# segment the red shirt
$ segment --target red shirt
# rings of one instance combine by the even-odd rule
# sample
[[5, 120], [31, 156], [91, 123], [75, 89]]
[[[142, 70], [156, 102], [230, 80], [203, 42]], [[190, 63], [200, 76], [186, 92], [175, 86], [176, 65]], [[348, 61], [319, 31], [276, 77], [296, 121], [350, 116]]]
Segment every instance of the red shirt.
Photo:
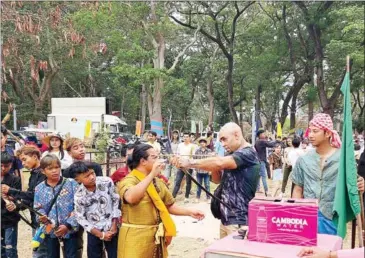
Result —
[[125, 167], [122, 167], [115, 171], [110, 177], [113, 181], [115, 185], [117, 183], [120, 181], [125, 177], [128, 175], [129, 171], [127, 166], [123, 166]]

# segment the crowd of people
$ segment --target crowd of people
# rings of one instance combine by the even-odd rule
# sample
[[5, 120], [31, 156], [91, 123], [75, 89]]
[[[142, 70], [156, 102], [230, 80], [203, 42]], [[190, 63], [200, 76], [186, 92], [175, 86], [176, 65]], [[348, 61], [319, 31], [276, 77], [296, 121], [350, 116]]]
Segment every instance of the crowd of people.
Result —
[[[205, 214], [199, 210], [177, 205], [175, 199], [185, 186], [185, 202], [190, 202], [193, 177], [203, 186], [204, 190], [210, 192], [210, 181], [219, 184], [212, 199], [206, 193], [206, 201], [210, 204], [213, 215], [220, 220], [220, 237], [222, 238], [248, 225], [248, 204], [261, 189], [260, 180], [266, 195], [282, 197], [286, 195], [288, 178], [293, 182], [290, 195], [295, 198], [315, 198], [319, 200], [319, 233], [335, 235], [337, 232], [332, 220], [332, 212], [336, 180], [339, 163], [340, 138], [333, 127], [331, 118], [325, 114], [317, 114], [310, 123], [308, 140], [296, 137], [269, 141], [263, 130], [258, 130], [256, 143], [253, 147], [243, 136], [240, 126], [234, 123], [227, 123], [220, 130], [216, 143], [211, 132], [205, 138], [186, 132], [181, 135], [178, 131], [173, 131], [170, 146], [173, 155], [165, 155], [169, 160], [169, 165], [161, 156], [162, 147], [157, 141], [157, 133], [150, 131], [146, 143], [137, 143], [126, 145], [122, 151], [122, 156], [127, 165], [117, 170], [109, 177], [104, 176], [100, 164], [85, 160], [85, 147], [83, 141], [77, 138], [64, 139], [56, 134], [49, 135], [45, 140], [50, 148], [42, 153], [36, 146], [24, 145], [15, 152], [6, 147], [7, 132], [2, 130], [1, 142], [2, 242], [2, 257], [17, 257], [17, 232], [22, 210], [29, 209], [31, 216], [29, 224], [33, 229], [33, 237], [41, 230], [46, 235], [33, 250], [33, 257], [60, 257], [61, 250], [64, 257], [82, 257], [83, 249], [86, 248], [88, 257], [103, 257], [105, 251], [109, 257], [141, 257], [167, 257], [167, 247], [176, 233], [176, 227], [171, 215], [189, 216], [199, 220], [204, 219]], [[326, 252], [318, 249], [305, 249], [298, 256], [312, 256]], [[24, 179], [21, 172], [22, 166], [30, 171], [28, 189], [24, 189]], [[359, 176], [357, 184], [359, 191], [364, 192], [364, 179]], [[202, 188], [197, 186], [195, 202], [201, 201]], [[363, 173], [364, 165], [363, 151], [359, 163], [359, 174]], [[273, 179], [274, 191], [270, 193], [268, 186], [268, 179]], [[83, 244], [83, 237], [86, 233], [87, 245]], [[174, 179], [174, 186], [169, 189], [171, 179]]]

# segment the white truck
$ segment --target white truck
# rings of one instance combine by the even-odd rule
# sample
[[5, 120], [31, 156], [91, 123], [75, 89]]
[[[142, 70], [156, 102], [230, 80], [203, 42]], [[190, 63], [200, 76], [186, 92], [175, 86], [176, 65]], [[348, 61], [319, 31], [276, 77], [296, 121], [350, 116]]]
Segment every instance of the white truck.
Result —
[[51, 103], [51, 109], [52, 113], [47, 116], [48, 128], [65, 135], [69, 133], [71, 136], [82, 137], [85, 132], [85, 126], [87, 121], [91, 121], [91, 129], [94, 133], [98, 133], [100, 131], [100, 127], [103, 121], [107, 129], [112, 133], [125, 133], [127, 129], [127, 123], [118, 117], [113, 115], [106, 114], [107, 105], [105, 97], [86, 97], [84, 98], [52, 98]]

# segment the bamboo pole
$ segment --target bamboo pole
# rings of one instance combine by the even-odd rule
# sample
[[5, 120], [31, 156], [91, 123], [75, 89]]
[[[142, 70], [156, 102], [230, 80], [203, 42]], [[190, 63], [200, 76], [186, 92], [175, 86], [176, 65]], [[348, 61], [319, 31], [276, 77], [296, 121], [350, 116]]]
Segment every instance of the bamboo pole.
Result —
[[[363, 247], [364, 245], [363, 231], [364, 215], [364, 206], [363, 201], [362, 194], [359, 190], [359, 197], [361, 210], [359, 215], [358, 213], [356, 217], [358, 239], [359, 241], [359, 247]], [[350, 57], [351, 56], [347, 55], [346, 60], [346, 70], [349, 74], [350, 72]], [[357, 233], [352, 232], [352, 237], [355, 237], [355, 234]], [[354, 239], [352, 239], [353, 249], [354, 247]], [[352, 230], [354, 231], [354, 226], [353, 224]]]
[[359, 193], [360, 199], [360, 204], [361, 210], [360, 215], [359, 213], [357, 217], [358, 231], [359, 243], [359, 247], [363, 247], [365, 246], [364, 229], [365, 227], [364, 222], [365, 224], [364, 215], [364, 204], [363, 195], [360, 191]]

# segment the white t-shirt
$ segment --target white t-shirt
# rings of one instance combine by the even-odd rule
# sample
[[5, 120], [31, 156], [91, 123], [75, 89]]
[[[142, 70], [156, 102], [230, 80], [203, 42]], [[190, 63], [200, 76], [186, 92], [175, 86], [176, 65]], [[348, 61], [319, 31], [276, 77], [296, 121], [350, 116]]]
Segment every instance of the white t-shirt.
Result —
[[61, 163], [61, 169], [65, 169], [69, 167], [73, 162], [73, 160], [71, 156], [69, 155], [67, 151], [64, 151], [64, 156], [61, 160], [61, 154], [58, 150], [58, 152], [52, 152], [46, 151], [42, 154], [41, 158], [45, 157], [48, 154], [52, 154], [56, 156], [60, 159]]
[[154, 142], [153, 143], [148, 141], [147, 144], [152, 146], [156, 151], [158, 153], [162, 152], [161, 151], [161, 147], [160, 143], [156, 141]]
[[181, 159], [187, 159], [192, 158], [192, 157], [195, 153], [197, 146], [197, 145], [191, 143], [187, 144], [183, 143], [180, 143], [177, 148], [177, 155], [182, 155]]
[[294, 148], [288, 152], [288, 156], [287, 157], [289, 161], [292, 166], [293, 169], [294, 167], [296, 162], [299, 157], [305, 154], [305, 151], [303, 149], [299, 148]]

